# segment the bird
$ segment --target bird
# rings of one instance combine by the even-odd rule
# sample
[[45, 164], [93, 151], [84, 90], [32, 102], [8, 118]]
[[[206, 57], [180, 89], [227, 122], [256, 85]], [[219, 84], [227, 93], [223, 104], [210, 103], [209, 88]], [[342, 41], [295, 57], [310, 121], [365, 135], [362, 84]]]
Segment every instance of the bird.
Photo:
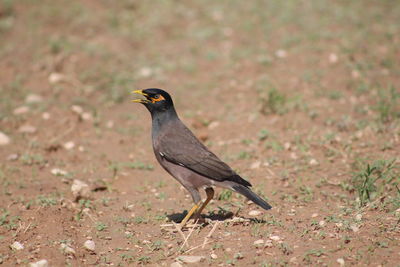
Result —
[[[175, 109], [173, 101], [169, 93], [161, 89], [155, 88], [150, 88], [146, 89], [132, 91], [138, 96], [131, 101], [143, 104], [151, 114], [152, 124], [151, 134], [153, 150], [156, 158], [160, 165], [184, 187], [190, 194], [193, 200], [194, 205], [180, 223], [180, 227], [183, 228], [191, 217], [200, 218], [201, 213], [214, 196], [214, 186], [229, 189], [242, 195], [267, 211], [272, 208], [267, 202], [251, 190], [251, 184], [220, 159], [201, 142], [194, 135], [183, 123], [180, 119]], [[202, 202], [199, 190], [205, 189], [207, 198]]]

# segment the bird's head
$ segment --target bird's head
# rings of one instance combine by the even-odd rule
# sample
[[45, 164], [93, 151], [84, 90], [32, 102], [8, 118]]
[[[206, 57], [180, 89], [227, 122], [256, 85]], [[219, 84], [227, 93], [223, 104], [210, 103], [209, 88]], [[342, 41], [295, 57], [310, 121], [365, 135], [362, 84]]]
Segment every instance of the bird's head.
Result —
[[173, 102], [171, 97], [166, 91], [156, 88], [148, 88], [150, 89], [139, 90], [133, 91], [133, 93], [142, 95], [145, 98], [139, 98], [132, 100], [133, 102], [138, 103], [144, 104], [146, 107], [151, 113], [156, 112], [161, 112], [166, 111], [172, 108], [173, 110]]

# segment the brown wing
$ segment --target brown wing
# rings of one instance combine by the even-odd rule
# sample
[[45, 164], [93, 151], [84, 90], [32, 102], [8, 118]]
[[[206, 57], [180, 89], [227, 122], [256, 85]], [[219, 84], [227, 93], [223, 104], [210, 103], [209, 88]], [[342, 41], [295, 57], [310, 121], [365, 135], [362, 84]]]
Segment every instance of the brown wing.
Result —
[[172, 125], [171, 128], [164, 132], [163, 136], [159, 136], [159, 152], [161, 156], [170, 162], [187, 168], [201, 175], [217, 181], [223, 181], [230, 180], [246, 186], [250, 186], [252, 185], [235, 173], [227, 164], [222, 161], [213, 153], [206, 148], [193, 134], [190, 130], [180, 122]]

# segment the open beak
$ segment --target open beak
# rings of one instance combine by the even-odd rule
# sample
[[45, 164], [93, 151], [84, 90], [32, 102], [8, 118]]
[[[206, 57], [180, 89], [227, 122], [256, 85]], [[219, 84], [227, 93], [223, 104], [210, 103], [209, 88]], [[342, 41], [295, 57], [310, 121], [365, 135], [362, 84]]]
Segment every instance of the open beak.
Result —
[[[139, 103], [146, 103], [151, 102], [147, 99], [145, 98], [139, 98], [132, 100], [132, 102]], [[145, 97], [149, 96], [145, 93], [144, 94], [142, 90], [134, 90], [136, 91], [132, 91], [132, 93], [138, 94], [143, 96]]]

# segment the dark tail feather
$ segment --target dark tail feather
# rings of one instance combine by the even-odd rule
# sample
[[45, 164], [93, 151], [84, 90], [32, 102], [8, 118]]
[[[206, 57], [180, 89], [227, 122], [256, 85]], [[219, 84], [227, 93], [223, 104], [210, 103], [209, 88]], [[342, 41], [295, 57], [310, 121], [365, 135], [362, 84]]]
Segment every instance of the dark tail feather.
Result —
[[263, 209], [268, 210], [272, 208], [269, 204], [256, 194], [248, 188], [242, 185], [235, 185], [232, 187], [234, 191], [243, 195], [247, 198], [252, 201], [256, 204], [263, 208]]

